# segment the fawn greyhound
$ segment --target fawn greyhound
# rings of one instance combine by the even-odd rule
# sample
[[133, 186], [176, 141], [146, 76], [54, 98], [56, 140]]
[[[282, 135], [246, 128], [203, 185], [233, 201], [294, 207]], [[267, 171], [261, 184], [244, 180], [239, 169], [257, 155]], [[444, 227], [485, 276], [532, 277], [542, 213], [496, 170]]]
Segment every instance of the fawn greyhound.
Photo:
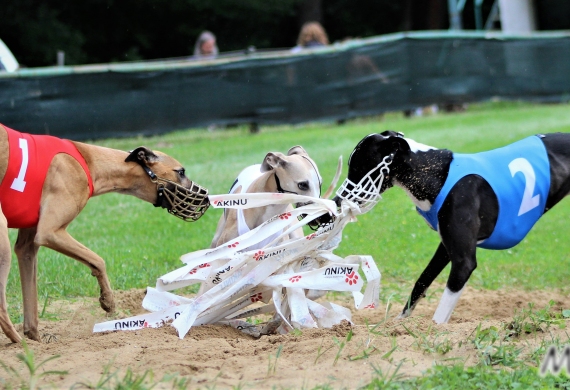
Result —
[[[285, 155], [279, 152], [268, 152], [261, 164], [253, 165], [246, 168], [240, 173], [230, 189], [230, 193], [237, 193], [284, 192], [316, 197], [320, 196], [322, 180], [316, 165], [301, 146], [294, 146]], [[216, 247], [260, 225], [272, 217], [291, 209], [291, 205], [279, 204], [243, 210], [225, 210], [219, 221], [211, 246]], [[248, 249], [253, 250], [268, 244], [275, 237], [269, 237], [254, 247]], [[298, 238], [303, 236], [302, 230], [291, 233], [292, 237]]]
[[45, 246], [81, 262], [90, 268], [100, 287], [100, 305], [107, 312], [114, 311], [115, 304], [103, 259], [73, 238], [65, 229], [85, 206], [90, 197], [112, 192], [136, 196], [140, 199], [166, 209], [172, 214], [188, 221], [197, 220], [209, 206], [206, 190], [187, 178], [184, 169], [179, 162], [166, 154], [139, 147], [129, 153], [122, 151], [46, 136], [39, 136], [21, 133], [0, 125], [0, 327], [13, 343], [22, 340], [11, 322], [7, 313], [6, 284], [10, 268], [11, 256], [8, 228], [19, 228], [15, 249], [18, 260], [23, 294], [24, 320], [24, 336], [40, 342], [38, 328], [37, 275], [37, 253], [40, 246]]

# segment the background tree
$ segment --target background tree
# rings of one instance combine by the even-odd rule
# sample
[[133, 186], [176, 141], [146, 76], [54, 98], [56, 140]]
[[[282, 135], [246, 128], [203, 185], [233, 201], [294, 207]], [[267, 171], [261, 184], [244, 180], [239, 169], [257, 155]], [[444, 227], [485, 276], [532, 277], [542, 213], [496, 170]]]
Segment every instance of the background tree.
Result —
[[[242, 50], [252, 45], [258, 48], [287, 48], [295, 45], [300, 26], [306, 21], [317, 20], [323, 24], [332, 43], [350, 37], [366, 37], [400, 31], [427, 29], [444, 29], [448, 27], [446, 0], [213, 0], [29, 0], [7, 0], [0, 7], [0, 36], [23, 66], [43, 66], [56, 64], [56, 51], [63, 50], [66, 55], [66, 65], [191, 56], [196, 39], [202, 30], [210, 30], [216, 34], [220, 51]], [[570, 2], [566, 0], [536, 0], [539, 28], [544, 29], [570, 28]], [[464, 15], [464, 28], [473, 28], [472, 0], [467, 0]], [[494, 0], [484, 0], [484, 13], [490, 9]]]

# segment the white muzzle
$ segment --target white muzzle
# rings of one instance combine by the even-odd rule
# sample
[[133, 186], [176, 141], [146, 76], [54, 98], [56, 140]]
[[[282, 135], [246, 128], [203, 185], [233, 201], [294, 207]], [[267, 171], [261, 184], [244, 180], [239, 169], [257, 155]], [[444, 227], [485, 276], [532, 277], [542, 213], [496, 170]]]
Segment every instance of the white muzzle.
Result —
[[[385, 177], [389, 172], [389, 166], [393, 160], [393, 155], [385, 156], [381, 163], [371, 170], [356, 184], [347, 178], [345, 180], [338, 189], [336, 193], [339, 198], [350, 201], [358, 205], [362, 213], [365, 213], [371, 210], [378, 202], [381, 198], [380, 191]], [[377, 174], [376, 178], [372, 177]]]

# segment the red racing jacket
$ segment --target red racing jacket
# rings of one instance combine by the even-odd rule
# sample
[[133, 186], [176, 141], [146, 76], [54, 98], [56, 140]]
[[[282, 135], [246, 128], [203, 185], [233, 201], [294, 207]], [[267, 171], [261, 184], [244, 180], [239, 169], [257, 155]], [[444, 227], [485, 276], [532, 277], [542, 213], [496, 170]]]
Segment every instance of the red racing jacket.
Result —
[[89, 188], [89, 198], [93, 193], [93, 184], [89, 169], [82, 155], [71, 141], [45, 135], [34, 135], [18, 132], [0, 124], [0, 132], [3, 128], [7, 132], [9, 148], [9, 157], [7, 170], [0, 186], [0, 203], [3, 213], [7, 219], [9, 228], [27, 228], [36, 226], [39, 220], [39, 211], [43, 185], [51, 162], [56, 154], [65, 153], [76, 159], [83, 168], [87, 177]]

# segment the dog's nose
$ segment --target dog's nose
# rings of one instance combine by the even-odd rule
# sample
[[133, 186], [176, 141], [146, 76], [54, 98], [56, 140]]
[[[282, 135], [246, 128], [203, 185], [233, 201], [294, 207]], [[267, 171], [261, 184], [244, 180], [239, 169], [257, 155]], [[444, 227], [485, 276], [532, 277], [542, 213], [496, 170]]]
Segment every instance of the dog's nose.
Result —
[[335, 196], [332, 200], [336, 203], [337, 207], [341, 207], [342, 198], [337, 195], [338, 196]]
[[309, 225], [311, 227], [318, 227], [332, 223], [335, 219], [333, 215], [329, 213], [327, 213], [313, 220]]
[[314, 203], [312, 202], [299, 202], [301, 203], [297, 203], [296, 202], [295, 207], [298, 208], [312, 204]]
[[[327, 213], [315, 219], [311, 224], [313, 224], [319, 226], [325, 225], [333, 222], [335, 219], [333, 215], [329, 213]], [[334, 201], [338, 208], [339, 207], [341, 206], [342, 199], [339, 196], [335, 196], [332, 200]]]

